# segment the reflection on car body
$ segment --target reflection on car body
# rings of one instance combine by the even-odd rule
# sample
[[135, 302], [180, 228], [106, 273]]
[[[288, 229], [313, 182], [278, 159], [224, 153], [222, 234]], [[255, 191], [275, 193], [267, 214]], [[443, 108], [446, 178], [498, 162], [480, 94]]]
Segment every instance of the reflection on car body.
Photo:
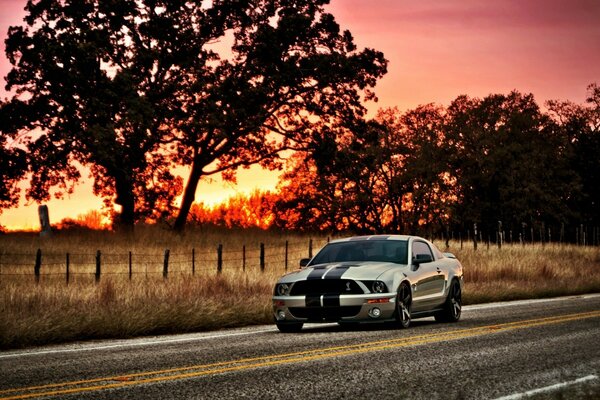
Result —
[[463, 268], [455, 256], [449, 253], [443, 253], [433, 244], [422, 237], [398, 235], [375, 235], [346, 238], [330, 242], [311, 259], [301, 259], [301, 269], [282, 276], [274, 287], [273, 306], [275, 322], [282, 332], [299, 331], [305, 322], [365, 322], [394, 321], [401, 327], [407, 328], [413, 318], [433, 316], [439, 321], [454, 322], [459, 320], [461, 313], [461, 297], [463, 285]]

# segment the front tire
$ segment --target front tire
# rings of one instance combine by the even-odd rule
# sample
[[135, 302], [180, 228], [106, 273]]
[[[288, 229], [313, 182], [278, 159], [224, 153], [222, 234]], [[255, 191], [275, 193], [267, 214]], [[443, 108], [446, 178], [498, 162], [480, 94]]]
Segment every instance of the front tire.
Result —
[[295, 333], [300, 332], [303, 326], [303, 323], [276, 323], [276, 325], [280, 332], [285, 333]]
[[456, 322], [460, 319], [462, 308], [462, 293], [460, 284], [457, 280], [453, 280], [451, 285], [450, 290], [442, 311], [435, 315], [436, 321], [441, 322]]
[[395, 318], [397, 323], [399, 327], [405, 329], [409, 327], [411, 322], [411, 315], [412, 295], [410, 287], [406, 284], [402, 284], [399, 289], [396, 300], [396, 305]]

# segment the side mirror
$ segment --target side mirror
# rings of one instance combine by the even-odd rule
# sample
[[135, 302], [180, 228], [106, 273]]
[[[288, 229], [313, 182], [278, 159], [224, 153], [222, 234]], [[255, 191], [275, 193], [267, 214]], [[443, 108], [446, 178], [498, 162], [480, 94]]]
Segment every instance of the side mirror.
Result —
[[413, 259], [413, 264], [417, 267], [421, 265], [421, 264], [433, 262], [433, 259], [431, 255], [429, 254], [417, 254], [416, 258]]
[[300, 260], [300, 264], [299, 262], [301, 268], [306, 267], [310, 261], [310, 258], [304, 258]]

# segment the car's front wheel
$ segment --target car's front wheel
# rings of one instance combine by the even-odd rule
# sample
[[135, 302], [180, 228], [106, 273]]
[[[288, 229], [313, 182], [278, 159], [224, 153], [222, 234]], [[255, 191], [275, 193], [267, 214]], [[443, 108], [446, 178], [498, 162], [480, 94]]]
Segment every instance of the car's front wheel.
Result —
[[411, 321], [411, 312], [410, 312], [412, 301], [412, 295], [410, 287], [406, 284], [402, 284], [399, 289], [396, 300], [396, 309], [395, 316], [397, 324], [402, 328], [409, 328]]
[[450, 289], [448, 296], [445, 303], [444, 302], [443, 310], [436, 314], [435, 317], [436, 321], [441, 322], [456, 322], [460, 319], [462, 308], [462, 296], [460, 283], [456, 280], [453, 280]]
[[303, 323], [276, 323], [277, 327], [279, 331], [285, 333], [289, 333], [300, 332], [303, 326]]

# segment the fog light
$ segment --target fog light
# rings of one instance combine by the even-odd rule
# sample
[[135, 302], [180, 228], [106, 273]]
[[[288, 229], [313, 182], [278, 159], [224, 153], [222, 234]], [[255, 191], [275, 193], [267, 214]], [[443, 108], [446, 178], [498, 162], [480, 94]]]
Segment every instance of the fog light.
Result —
[[372, 308], [369, 312], [369, 316], [373, 318], [379, 318], [381, 315], [381, 311], [379, 308], [375, 307], [376, 308]]
[[284, 311], [283, 310], [279, 310], [277, 313], [277, 319], [280, 320], [284, 320], [286, 317], [286, 315]]

